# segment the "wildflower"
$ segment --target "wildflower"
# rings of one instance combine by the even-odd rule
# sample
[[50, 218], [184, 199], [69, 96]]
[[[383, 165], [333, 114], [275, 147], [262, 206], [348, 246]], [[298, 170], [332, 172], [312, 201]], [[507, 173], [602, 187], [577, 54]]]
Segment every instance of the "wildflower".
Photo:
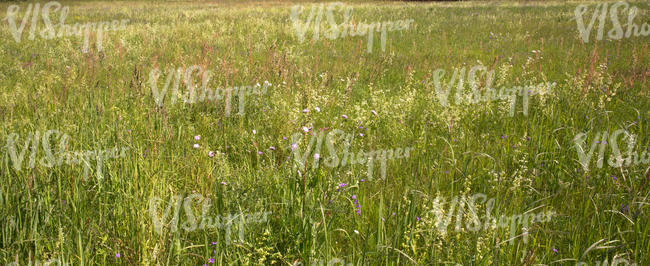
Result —
[[316, 159], [316, 160], [320, 158], [320, 154], [316, 153], [314, 155], [314, 159]]
[[364, 182], [365, 182], [365, 179], [362, 179], [359, 181]]
[[371, 113], [375, 115], [377, 115], [377, 112], [375, 110], [371, 110]]
[[200, 135], [196, 135], [195, 137], [194, 135], [194, 139], [198, 141], [199, 139], [200, 141], [201, 136]]
[[359, 231], [358, 230], [354, 230], [355, 233], [358, 234], [359, 234]]
[[269, 149], [271, 150], [275, 150], [277, 149], [273, 146], [270, 146]]
[[119, 252], [118, 253], [117, 252], [115, 256], [117, 257], [115, 258], [120, 258], [120, 256], [121, 256]]
[[309, 132], [310, 129], [308, 127], [304, 126], [303, 125], [302, 129], [305, 133]]
[[[223, 185], [227, 185], [227, 183], [223, 181], [220, 183]], [[216, 242], [213, 242], [213, 244], [216, 244]]]
[[216, 242], [212, 242], [212, 245], [216, 245], [218, 243]]
[[195, 148], [199, 148], [200, 147], [199, 144], [194, 144], [193, 147]]
[[212, 264], [213, 262], [214, 264], [214, 259], [213, 258], [209, 258], [208, 263]]
[[291, 145], [291, 149], [293, 150], [297, 149], [298, 145], [296, 143], [292, 143]]
[[315, 107], [315, 109], [318, 113], [319, 112], [321, 111], [319, 107]]
[[342, 118], [347, 119], [348, 119], [348, 116], [344, 114], [343, 116], [342, 114]]
[[307, 113], [308, 111], [308, 109], [304, 109], [303, 108], [302, 113]]
[[356, 195], [352, 195], [352, 199], [356, 199]]
[[338, 187], [342, 187], [341, 188], [346, 186], [348, 184], [342, 183], [338, 185], [340, 186]]
[[615, 180], [617, 180], [617, 177], [615, 175], [611, 175], [611, 177]]
[[365, 135], [362, 133], [360, 133], [360, 136], [363, 137]]
[[396, 215], [395, 214], [395, 212], [392, 212], [392, 216]]
[[261, 151], [256, 152], [259, 154], [257, 155], [262, 155], [264, 153]]
[[420, 221], [422, 219], [420, 217], [416, 216], [417, 221]]
[[554, 248], [553, 247], [553, 252], [558, 253], [558, 250]]
[[213, 151], [209, 151], [208, 156], [210, 157], [214, 157], [215, 153]]
[[253, 129], [252, 132], [254, 134], [256, 134], [257, 133], [255, 129]]
[[361, 214], [361, 210], [359, 209], [356, 210], [357, 215], [360, 215]]
[[283, 140], [286, 140], [287, 138], [288, 137], [283, 137]]

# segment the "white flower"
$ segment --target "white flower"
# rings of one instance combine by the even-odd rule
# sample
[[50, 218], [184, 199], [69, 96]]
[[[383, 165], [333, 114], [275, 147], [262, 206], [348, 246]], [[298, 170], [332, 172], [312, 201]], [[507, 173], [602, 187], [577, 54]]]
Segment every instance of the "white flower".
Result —
[[308, 127], [304, 126], [303, 125], [302, 130], [307, 133], [307, 131], [308, 133], [310, 129]]
[[319, 112], [321, 111], [319, 107], [315, 107], [315, 109], [318, 113]]
[[257, 133], [255, 129], [253, 129], [252, 132], [254, 134], [256, 134]]

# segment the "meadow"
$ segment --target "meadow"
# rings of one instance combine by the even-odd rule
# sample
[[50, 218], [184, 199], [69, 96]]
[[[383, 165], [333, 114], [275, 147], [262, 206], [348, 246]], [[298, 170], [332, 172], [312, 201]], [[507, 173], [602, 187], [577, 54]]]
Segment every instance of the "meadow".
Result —
[[[90, 32], [86, 46], [82, 35], [66, 34], [54, 38], [30, 37], [30, 28], [47, 29], [41, 18], [22, 20], [31, 2], [0, 2], [0, 125], [0, 265], [30, 265], [47, 262], [56, 265], [330, 265], [336, 262], [355, 265], [602, 265], [623, 259], [630, 265], [650, 265], [650, 163], [650, 120], [650, 49], [647, 35], [607, 38], [613, 22], [607, 14], [602, 41], [597, 39], [599, 20], [595, 20], [588, 41], [583, 40], [574, 14], [579, 4], [588, 6], [583, 22], [588, 25], [597, 6], [605, 2], [588, 1], [348, 2], [350, 24], [413, 20], [408, 27], [387, 32], [383, 49], [380, 30], [374, 33], [372, 51], [368, 52], [369, 36], [331, 36], [328, 19], [344, 21], [343, 8], [322, 16], [317, 40], [313, 28], [307, 28], [301, 42], [291, 8], [303, 7], [299, 23], [306, 22], [310, 11], [321, 3], [292, 1], [206, 1], [184, 2], [150, 1], [61, 1], [59, 5], [69, 7], [65, 24], [120, 21], [104, 33]], [[459, 101], [453, 93], [444, 104], [439, 94], [446, 85], [459, 91], [484, 90], [486, 84], [507, 88], [543, 84], [553, 84], [523, 99], [493, 97], [481, 102]], [[638, 9], [635, 20], [639, 27], [650, 22], [650, 2], [627, 1]], [[474, 83], [468, 79], [470, 68], [482, 69]], [[621, 24], [627, 29], [627, 11], [620, 9]], [[457, 87], [454, 71], [466, 81]], [[50, 18], [57, 25], [62, 8]], [[22, 36], [14, 33], [24, 20]]]

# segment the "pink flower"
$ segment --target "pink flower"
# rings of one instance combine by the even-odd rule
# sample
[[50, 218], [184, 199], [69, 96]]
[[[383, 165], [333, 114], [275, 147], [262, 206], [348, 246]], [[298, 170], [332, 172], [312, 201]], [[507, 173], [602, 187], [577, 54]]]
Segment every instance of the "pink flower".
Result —
[[302, 113], [306, 113], [310, 110], [307, 109], [304, 109], [303, 108]]
[[375, 110], [371, 110], [371, 113], [375, 115], [377, 115], [377, 112]]
[[194, 135], [194, 139], [198, 141], [199, 139], [200, 141], [201, 137], [200, 135], [196, 135], [195, 137]]
[[213, 151], [209, 151], [208, 156], [210, 157], [214, 157], [215, 153]]
[[254, 134], [256, 134], [257, 133], [255, 129], [253, 129], [252, 132]]
[[316, 153], [314, 155], [314, 159], [319, 159], [320, 158], [320, 154]]
[[275, 150], [277, 149], [273, 146], [270, 146], [269, 149], [271, 150]]
[[294, 144], [291, 144], [291, 149], [294, 150], [298, 148], [298, 145], [296, 143], [292, 143]]
[[347, 119], [348, 119], [348, 116], [344, 114], [343, 116], [342, 114], [342, 118]]

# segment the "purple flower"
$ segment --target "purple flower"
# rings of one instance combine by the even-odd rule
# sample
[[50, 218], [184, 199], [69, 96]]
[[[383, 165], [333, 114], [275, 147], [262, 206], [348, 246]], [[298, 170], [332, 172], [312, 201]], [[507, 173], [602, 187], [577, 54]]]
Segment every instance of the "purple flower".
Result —
[[275, 150], [277, 149], [273, 146], [270, 146], [269, 149], [271, 150]]
[[292, 143], [294, 144], [291, 144], [291, 149], [293, 150], [297, 149], [298, 145], [296, 143]]
[[365, 179], [362, 179], [359, 181], [364, 182], [365, 182]]
[[554, 248], [553, 247], [553, 252], [558, 253], [558, 250]]
[[356, 210], [358, 216], [359, 215], [361, 214], [361, 210], [359, 209]]
[[342, 114], [342, 118], [347, 119], [348, 119], [348, 116], [344, 114], [343, 116]]
[[118, 253], [117, 252], [115, 256], [117, 257], [115, 258], [120, 258], [120, 256], [121, 256], [119, 252]]
[[214, 264], [214, 259], [213, 258], [209, 258], [208, 263], [212, 264], [213, 262]]
[[216, 242], [212, 242], [212, 245], [216, 245], [218, 243]]
[[615, 180], [617, 180], [617, 177], [615, 175], [611, 175], [611, 177]]
[[260, 155], [262, 155], [264, 153], [261, 151], [256, 152]]
[[316, 153], [314, 155], [314, 159], [318, 160], [320, 158], [320, 154]]
[[338, 185], [340, 186], [338, 187], [342, 187], [341, 188], [346, 186], [348, 184], [342, 183]]
[[352, 195], [352, 199], [356, 199], [357, 198], [356, 195]]
[[392, 212], [392, 216], [396, 215], [395, 214], [395, 212]]
[[209, 151], [208, 156], [210, 157], [214, 157], [215, 153], [213, 151]]
[[194, 144], [193, 146], [195, 149], [200, 147], [199, 144]]
[[287, 138], [288, 137], [283, 137], [283, 140], [286, 140]]
[[201, 137], [200, 135], [196, 135], [195, 137], [194, 135], [194, 139], [198, 141], [199, 139], [200, 141]]
[[420, 221], [422, 219], [420, 217], [416, 216], [417, 221]]

